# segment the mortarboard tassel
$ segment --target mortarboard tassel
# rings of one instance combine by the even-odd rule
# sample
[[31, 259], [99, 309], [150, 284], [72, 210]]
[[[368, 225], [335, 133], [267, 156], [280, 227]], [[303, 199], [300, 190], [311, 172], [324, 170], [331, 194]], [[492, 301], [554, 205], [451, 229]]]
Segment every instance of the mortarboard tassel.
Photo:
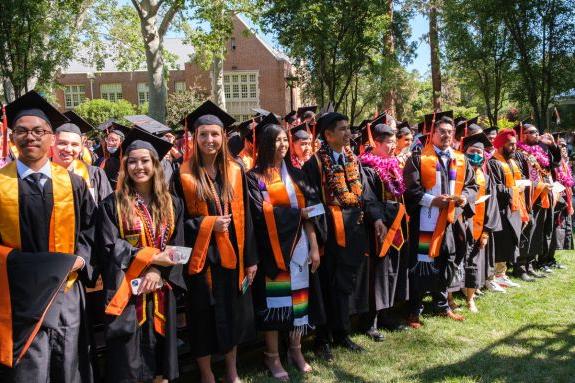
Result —
[[6, 158], [8, 157], [8, 125], [6, 111], [5, 105], [2, 105], [2, 154], [1, 158], [5, 159]]

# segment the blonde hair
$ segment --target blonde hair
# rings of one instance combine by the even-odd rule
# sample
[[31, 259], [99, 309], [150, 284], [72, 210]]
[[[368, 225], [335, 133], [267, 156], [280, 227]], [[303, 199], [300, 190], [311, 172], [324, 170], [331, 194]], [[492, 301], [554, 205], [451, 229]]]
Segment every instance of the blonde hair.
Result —
[[[197, 132], [201, 127], [200, 125], [193, 134], [193, 143], [191, 144], [190, 171], [192, 178], [196, 186], [196, 193], [198, 198], [203, 201], [213, 201], [215, 196], [213, 196], [207, 174], [205, 170], [197, 140]], [[223, 204], [226, 205], [232, 201], [233, 197], [233, 189], [228, 177], [228, 164], [231, 159], [231, 155], [228, 148], [226, 136], [223, 128], [220, 127], [222, 135], [222, 146], [216, 156], [215, 162], [215, 166], [219, 171], [222, 176], [222, 182], [221, 199]]]
[[[167, 185], [165, 181], [163, 169], [158, 158], [150, 153], [154, 170], [150, 181], [152, 185], [151, 200], [147, 207], [149, 211], [156, 228], [161, 224], [169, 224], [173, 229], [174, 225], [174, 216], [172, 213], [172, 198]], [[127, 168], [128, 164], [128, 156], [124, 156], [122, 160], [117, 184], [115, 194], [120, 214], [127, 219], [133, 225], [136, 214], [133, 209], [136, 192], [135, 184], [129, 176]]]

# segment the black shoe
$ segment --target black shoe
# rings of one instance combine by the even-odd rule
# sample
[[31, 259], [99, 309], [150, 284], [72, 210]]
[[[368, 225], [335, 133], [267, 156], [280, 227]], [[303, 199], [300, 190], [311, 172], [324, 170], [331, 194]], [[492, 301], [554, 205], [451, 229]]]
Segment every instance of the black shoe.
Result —
[[315, 345], [314, 352], [317, 357], [327, 362], [330, 362], [334, 360], [334, 357], [330, 347], [329, 343], [320, 343]]
[[538, 273], [534, 271], [531, 270], [527, 272], [528, 275], [534, 278], [546, 278], [547, 276], [543, 274]]
[[369, 329], [366, 333], [366, 335], [376, 342], [380, 342], [384, 340], [384, 335], [375, 329], [371, 328], [373, 329]]
[[400, 322], [389, 322], [381, 325], [381, 329], [382, 328], [388, 331], [393, 332], [405, 331], [409, 329], [410, 327]]
[[351, 340], [348, 335], [338, 339], [334, 339], [334, 345], [336, 345], [345, 348], [350, 351], [357, 352], [361, 352], [365, 351], [365, 349]]
[[536, 279], [532, 277], [527, 273], [522, 273], [519, 278], [523, 281], [526, 282], [534, 282], [535, 280]]

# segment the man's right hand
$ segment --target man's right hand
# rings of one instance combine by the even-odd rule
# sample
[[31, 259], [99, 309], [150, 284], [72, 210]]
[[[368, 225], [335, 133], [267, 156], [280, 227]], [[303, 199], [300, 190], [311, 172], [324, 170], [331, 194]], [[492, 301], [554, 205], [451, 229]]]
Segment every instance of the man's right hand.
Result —
[[443, 195], [437, 196], [432, 200], [431, 205], [432, 206], [440, 208], [444, 208], [448, 206], [450, 201], [450, 196], [445, 194]]

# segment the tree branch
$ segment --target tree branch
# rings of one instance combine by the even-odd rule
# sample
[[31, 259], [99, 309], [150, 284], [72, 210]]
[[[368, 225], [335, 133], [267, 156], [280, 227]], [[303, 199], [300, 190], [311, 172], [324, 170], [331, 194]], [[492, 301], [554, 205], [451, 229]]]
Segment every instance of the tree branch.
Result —
[[172, 4], [165, 14], [158, 30], [159, 35], [162, 40], [176, 14], [180, 11], [183, 5], [183, 1], [178, 0]]

